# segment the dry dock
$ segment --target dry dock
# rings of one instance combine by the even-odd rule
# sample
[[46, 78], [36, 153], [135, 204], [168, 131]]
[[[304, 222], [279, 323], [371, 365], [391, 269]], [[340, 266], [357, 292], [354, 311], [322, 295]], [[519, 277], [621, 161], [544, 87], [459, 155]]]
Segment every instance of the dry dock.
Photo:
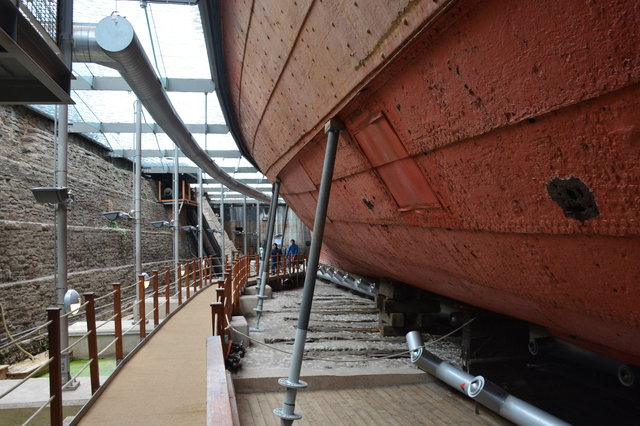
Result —
[[[311, 386], [298, 394], [297, 408], [305, 417], [295, 424], [325, 425], [458, 424], [498, 425], [508, 423], [483, 409], [476, 415], [473, 402], [411, 366], [407, 357], [379, 360], [373, 358], [405, 351], [404, 338], [380, 338], [377, 333], [373, 302], [319, 281], [313, 311], [307, 354], [323, 359], [304, 361], [302, 376]], [[211, 334], [209, 305], [216, 290], [212, 287], [200, 293], [150, 338], [145, 345], [112, 381], [81, 421], [83, 425], [162, 424], [199, 425], [205, 424], [205, 338]], [[280, 422], [271, 411], [282, 404], [283, 391], [277, 384], [277, 378], [286, 376], [289, 355], [254, 343], [248, 349], [239, 372], [233, 375], [240, 421], [245, 425], [274, 425]], [[266, 300], [261, 326], [266, 330], [262, 333], [251, 333], [251, 337], [287, 352], [291, 346], [300, 289], [274, 293], [274, 298]], [[444, 357], [456, 357], [455, 345], [444, 343], [433, 349]], [[248, 320], [251, 326], [255, 321], [255, 317]]]

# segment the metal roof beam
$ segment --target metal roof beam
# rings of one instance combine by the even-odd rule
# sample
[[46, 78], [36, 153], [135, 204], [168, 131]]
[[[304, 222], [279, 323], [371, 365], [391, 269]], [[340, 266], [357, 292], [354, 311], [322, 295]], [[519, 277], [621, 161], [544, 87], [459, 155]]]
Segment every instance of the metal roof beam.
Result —
[[[144, 167], [142, 169], [143, 173], [150, 174], [161, 174], [172, 173], [173, 167], [172, 165], [168, 165], [165, 167], [160, 166]], [[244, 167], [220, 167], [227, 173], [261, 173], [254, 168], [250, 166]], [[179, 166], [179, 173], [197, 173], [200, 168], [196, 166]]]
[[[236, 180], [246, 184], [267, 184], [271, 185], [271, 184], [266, 178], [236, 178]], [[219, 183], [214, 179], [207, 178], [209, 179], [203, 179], [203, 187], [208, 188], [213, 186], [210, 185], [218, 185], [219, 187]]]
[[[174, 149], [159, 150], [157, 149], [142, 149], [141, 152], [142, 157], [150, 158], [159, 157], [174, 157]], [[238, 150], [207, 150], [205, 151], [210, 157], [217, 158], [238, 158], [242, 156]], [[129, 149], [115, 149], [110, 154], [110, 156], [128, 158], [135, 157], [137, 151]], [[186, 157], [180, 150], [180, 157], [185, 159]]]
[[[132, 90], [126, 81], [121, 76], [90, 76], [76, 75], [77, 78], [71, 82], [71, 90], [93, 90], [116, 91], [130, 91]], [[210, 93], [215, 90], [215, 85], [211, 80], [207, 79], [166, 78], [161, 80], [166, 91], [173, 92], [195, 92], [200, 93], [205, 92]]]
[[[80, 122], [73, 122], [69, 124], [69, 132], [74, 133], [135, 133], [135, 123], [122, 123]], [[185, 124], [187, 130], [193, 134], [224, 134], [228, 133], [228, 127], [224, 124], [209, 124], [205, 126], [204, 124]], [[164, 133], [161, 127], [156, 123], [142, 124], [142, 133]]]

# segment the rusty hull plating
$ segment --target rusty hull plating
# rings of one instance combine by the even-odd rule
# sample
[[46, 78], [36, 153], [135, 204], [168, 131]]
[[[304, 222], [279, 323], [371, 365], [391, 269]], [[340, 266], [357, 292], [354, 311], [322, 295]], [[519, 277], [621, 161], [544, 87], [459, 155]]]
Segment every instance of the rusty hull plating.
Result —
[[640, 244], [639, 232], [640, 68], [640, 3], [633, 1], [604, 2], [476, 1], [420, 1], [376, 2], [301, 0], [277, 7], [265, 0], [220, 3], [231, 105], [253, 158], [270, 179], [281, 178], [283, 197], [306, 224], [312, 225], [325, 143], [321, 127], [327, 118], [337, 114], [347, 125], [339, 141], [322, 260], [355, 273], [393, 278], [470, 304], [540, 324], [561, 337], [632, 364], [640, 365]]

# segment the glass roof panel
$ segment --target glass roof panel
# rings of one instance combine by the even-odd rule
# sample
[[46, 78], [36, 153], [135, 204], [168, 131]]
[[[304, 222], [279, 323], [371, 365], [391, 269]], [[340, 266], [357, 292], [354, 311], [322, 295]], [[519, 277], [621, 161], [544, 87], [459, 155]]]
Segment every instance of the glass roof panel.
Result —
[[[146, 53], [160, 78], [211, 79], [207, 54], [198, 7], [190, 5], [176, 5], [161, 3], [147, 3], [144, 9], [138, 1], [112, 1], [74, 0], [74, 22], [79, 23], [96, 23], [113, 13], [126, 17], [133, 27]], [[76, 104], [69, 108], [70, 121], [82, 123], [133, 123], [135, 95], [129, 91], [72, 90], [72, 97]], [[224, 124], [224, 119], [215, 93], [169, 92], [168, 97], [185, 124], [204, 124], [206, 119], [207, 124]], [[115, 150], [132, 150], [136, 146], [133, 133], [93, 133], [83, 133], [108, 148]], [[237, 151], [237, 147], [230, 133], [222, 134], [208, 134], [196, 133], [192, 136], [203, 149]], [[120, 77], [118, 71], [95, 64], [73, 63], [73, 71], [77, 78], [90, 82], [95, 77]], [[142, 133], [142, 150], [174, 150], [174, 143], [163, 133]], [[170, 172], [173, 165], [173, 158], [143, 157], [143, 167], [160, 167]], [[242, 157], [230, 158], [212, 158], [218, 165], [226, 168], [251, 167], [250, 163]], [[261, 173], [231, 173], [233, 177], [249, 179], [265, 179]], [[55, 115], [55, 106], [47, 105], [33, 106], [51, 117]], [[143, 107], [143, 125], [153, 125], [154, 121]], [[186, 157], [180, 157], [180, 167], [194, 167], [194, 163]]]

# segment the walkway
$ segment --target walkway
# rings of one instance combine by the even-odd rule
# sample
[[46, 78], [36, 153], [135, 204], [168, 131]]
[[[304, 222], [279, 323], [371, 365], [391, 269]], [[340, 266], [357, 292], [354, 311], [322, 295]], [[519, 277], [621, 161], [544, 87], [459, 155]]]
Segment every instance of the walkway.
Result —
[[80, 425], [205, 425], [206, 337], [211, 335], [210, 308], [209, 304], [214, 300], [215, 286], [211, 286], [198, 294], [169, 320], [140, 350], [123, 368], [121, 372], [115, 377], [81, 421]]

